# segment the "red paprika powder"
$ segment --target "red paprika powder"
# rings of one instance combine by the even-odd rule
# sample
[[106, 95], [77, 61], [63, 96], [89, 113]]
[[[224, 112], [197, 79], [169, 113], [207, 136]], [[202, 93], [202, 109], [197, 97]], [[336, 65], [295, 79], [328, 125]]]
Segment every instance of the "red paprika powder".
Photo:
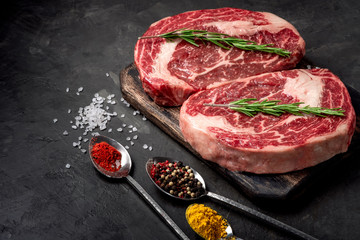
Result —
[[107, 143], [105, 142], [99, 142], [101, 143], [96, 143], [93, 147], [91, 153], [94, 160], [104, 169], [108, 171], [114, 172], [119, 170], [121, 166], [121, 154], [118, 150]]

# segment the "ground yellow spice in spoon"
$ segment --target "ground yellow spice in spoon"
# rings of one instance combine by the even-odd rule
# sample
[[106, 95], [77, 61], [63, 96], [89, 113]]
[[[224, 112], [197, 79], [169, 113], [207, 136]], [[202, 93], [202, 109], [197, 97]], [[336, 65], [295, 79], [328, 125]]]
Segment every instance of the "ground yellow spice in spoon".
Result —
[[194, 231], [202, 237], [207, 240], [217, 240], [223, 237], [226, 237], [227, 234], [225, 230], [228, 225], [227, 221], [214, 210], [202, 204], [192, 204], [187, 208], [186, 213], [186, 218], [189, 224]]

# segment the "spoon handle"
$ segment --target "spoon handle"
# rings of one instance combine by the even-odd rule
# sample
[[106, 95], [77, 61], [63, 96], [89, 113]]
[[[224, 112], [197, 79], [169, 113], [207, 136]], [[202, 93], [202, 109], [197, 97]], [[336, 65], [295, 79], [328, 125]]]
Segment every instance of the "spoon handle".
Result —
[[142, 188], [140, 184], [138, 184], [129, 174], [126, 178], [129, 182], [138, 192], [144, 199], [148, 201], [151, 205], [158, 213], [175, 231], [181, 238], [185, 240], [189, 240], [189, 239], [185, 234], [176, 224], [170, 217], [150, 195]]
[[259, 219], [283, 230], [285, 230], [303, 239], [310, 240], [315, 240], [317, 239], [299, 230], [279, 221], [275, 219], [256, 210], [250, 208], [233, 200], [229, 199], [225, 197], [212, 192], [207, 192], [207, 196], [211, 197], [218, 200], [226, 203], [235, 207], [239, 209], [243, 212], [250, 216], [255, 217]]

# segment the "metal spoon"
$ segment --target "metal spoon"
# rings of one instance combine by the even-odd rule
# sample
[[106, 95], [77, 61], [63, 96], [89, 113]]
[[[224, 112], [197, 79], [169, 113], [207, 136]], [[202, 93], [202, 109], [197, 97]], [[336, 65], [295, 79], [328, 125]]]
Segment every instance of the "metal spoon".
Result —
[[299, 230], [279, 221], [256, 210], [250, 208], [233, 200], [217, 194], [206, 190], [205, 182], [201, 175], [195, 170], [191, 168], [194, 174], [194, 177], [198, 179], [202, 184], [203, 189], [204, 187], [204, 193], [198, 197], [192, 198], [182, 198], [172, 195], [164, 190], [159, 186], [155, 183], [150, 174], [151, 172], [151, 167], [155, 164], [159, 162], [163, 162], [167, 160], [170, 162], [177, 162], [179, 161], [166, 157], [153, 157], [147, 161], [146, 166], [146, 170], [149, 176], [152, 181], [161, 191], [170, 196], [178, 199], [185, 200], [196, 200], [202, 197], [207, 196], [218, 200], [237, 208], [249, 216], [254, 217], [265, 222], [270, 224], [278, 228], [286, 231], [293, 234], [298, 237], [309, 240], [314, 240], [317, 239]]
[[[130, 185], [134, 187], [137, 191], [157, 212], [166, 222], [169, 225], [173, 228], [180, 238], [185, 239], [189, 239], [185, 234], [176, 224], [166, 213], [160, 206], [129, 174], [131, 169], [132, 163], [130, 156], [126, 149], [117, 141], [108, 137], [102, 136], [96, 136], [91, 139], [89, 146], [89, 151], [91, 160], [96, 169], [101, 173], [106, 176], [110, 178], [126, 178], [130, 184]], [[117, 149], [121, 154], [121, 167], [118, 172], [114, 172], [108, 171], [99, 166], [93, 158], [91, 152], [95, 143], [105, 142]]]

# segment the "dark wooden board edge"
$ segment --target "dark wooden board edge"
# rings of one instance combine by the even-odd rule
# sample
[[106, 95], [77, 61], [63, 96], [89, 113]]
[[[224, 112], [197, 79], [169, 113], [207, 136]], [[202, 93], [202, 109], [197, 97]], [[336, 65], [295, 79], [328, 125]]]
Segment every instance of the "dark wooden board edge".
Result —
[[[345, 159], [349, 157], [350, 153], [359, 151], [359, 135], [360, 117], [357, 118], [357, 129], [352, 142], [347, 153], [340, 154], [329, 160], [316, 166], [299, 171], [282, 174], [256, 174], [241, 172], [236, 172], [230, 171], [212, 162], [203, 159], [183, 138], [179, 125], [179, 113], [180, 107], [162, 107], [157, 105], [153, 101], [143, 90], [135, 64], [133, 63], [120, 71], [120, 86], [124, 99], [167, 134], [177, 141], [195, 155], [201, 160], [224, 176], [232, 183], [236, 185], [251, 198], [277, 200], [290, 200], [295, 199], [305, 191], [306, 187], [322, 175], [322, 173], [334, 167]], [[354, 106], [360, 107], [360, 95], [355, 89], [349, 88], [349, 91], [352, 96]], [[302, 67], [306, 67], [309, 63], [303, 60]], [[358, 117], [360, 109], [356, 109]]]

